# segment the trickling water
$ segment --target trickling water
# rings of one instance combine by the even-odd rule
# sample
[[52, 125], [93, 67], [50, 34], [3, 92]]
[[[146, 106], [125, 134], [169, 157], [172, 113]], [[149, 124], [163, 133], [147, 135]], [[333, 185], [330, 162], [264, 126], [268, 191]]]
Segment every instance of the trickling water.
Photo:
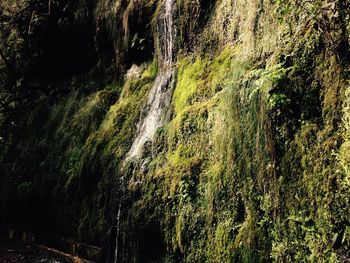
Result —
[[162, 11], [158, 22], [159, 44], [160, 51], [159, 58], [159, 71], [154, 84], [150, 92], [146, 106], [143, 111], [142, 116], [138, 125], [138, 133], [128, 154], [127, 159], [134, 157], [138, 157], [140, 155], [142, 148], [147, 141], [152, 141], [157, 129], [163, 125], [165, 121], [165, 112], [167, 107], [170, 103], [172, 91], [174, 71], [172, 66], [174, 54], [174, 25], [173, 16], [175, 5], [175, 0], [164, 0], [163, 2]]
[[[122, 202], [119, 202], [117, 217], [116, 224], [116, 236], [115, 240], [116, 244], [115, 243], [114, 258], [114, 263], [117, 263], [118, 257], [119, 242], [120, 226], [121, 215], [122, 207]], [[125, 193], [125, 189], [124, 176], [120, 179], [123, 196]]]
[[[157, 129], [163, 125], [165, 121], [165, 112], [167, 107], [170, 103], [174, 82], [174, 71], [173, 67], [174, 47], [174, 22], [173, 17], [176, 0], [163, 0], [161, 13], [158, 22], [159, 45], [160, 53], [158, 58], [159, 62], [159, 70], [154, 84], [150, 92], [147, 103], [144, 109], [138, 125], [138, 133], [127, 156], [127, 160], [134, 157], [139, 157], [143, 146], [148, 141], [152, 141]], [[116, 243], [114, 257], [114, 263], [117, 263], [118, 257], [120, 226], [122, 207], [122, 202], [119, 202], [116, 224]], [[124, 194], [125, 188], [124, 175], [121, 180], [123, 194]]]

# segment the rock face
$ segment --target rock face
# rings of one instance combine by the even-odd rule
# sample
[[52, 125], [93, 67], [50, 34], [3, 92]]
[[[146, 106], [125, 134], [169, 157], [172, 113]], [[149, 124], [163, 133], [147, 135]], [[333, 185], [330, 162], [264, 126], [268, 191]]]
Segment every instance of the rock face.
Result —
[[190, 0], [70, 1], [30, 1], [0, 2], [0, 201], [0, 229], [11, 227], [25, 231], [63, 236], [105, 248], [106, 262], [344, 262], [349, 260], [350, 243], [349, 94], [349, 36], [350, 4], [348, 0], [299, 2], [295, 1]]

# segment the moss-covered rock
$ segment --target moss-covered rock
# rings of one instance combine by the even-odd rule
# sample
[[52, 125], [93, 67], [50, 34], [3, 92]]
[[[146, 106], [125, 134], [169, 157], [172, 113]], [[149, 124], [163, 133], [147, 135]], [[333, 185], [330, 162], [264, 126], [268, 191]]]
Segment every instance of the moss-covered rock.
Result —
[[[349, 150], [349, 27], [343, 21], [349, 22], [348, 1], [313, 1], [302, 5], [294, 1], [197, 1], [177, 0], [174, 17], [176, 30], [176, 60], [174, 64], [174, 89], [170, 105], [166, 105], [168, 122], [157, 130], [154, 140], [145, 144], [140, 157], [126, 161], [126, 156], [138, 131], [138, 123], [157, 74], [162, 74], [157, 65], [159, 50], [157, 20], [161, 14], [162, 1], [94, 1], [73, 6], [77, 16], [95, 20], [96, 32], [93, 43], [99, 63], [84, 73], [49, 81], [49, 91], [34, 99], [31, 110], [18, 109], [12, 117], [15, 121], [8, 128], [6, 138], [0, 137], [0, 188], [2, 221], [0, 227], [10, 226], [77, 238], [82, 241], [110, 247], [106, 254], [113, 254], [113, 247], [118, 244], [119, 261], [130, 262], [341, 262], [349, 259], [350, 235]], [[47, 79], [39, 80], [40, 86], [47, 85]], [[110, 69], [115, 62], [118, 69]]]

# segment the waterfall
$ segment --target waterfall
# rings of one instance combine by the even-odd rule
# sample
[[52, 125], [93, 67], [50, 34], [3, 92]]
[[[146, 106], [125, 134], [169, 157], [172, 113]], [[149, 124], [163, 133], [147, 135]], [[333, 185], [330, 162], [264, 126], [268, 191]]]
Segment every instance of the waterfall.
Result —
[[175, 5], [175, 0], [164, 0], [163, 3], [161, 13], [158, 22], [159, 45], [160, 53], [158, 58], [159, 60], [159, 70], [154, 84], [150, 92], [147, 103], [144, 109], [137, 127], [138, 129], [137, 135], [127, 156], [127, 159], [139, 156], [144, 145], [147, 141], [152, 141], [154, 137], [156, 130], [164, 124], [165, 120], [165, 113], [166, 109], [170, 103], [174, 82], [174, 71], [173, 67], [174, 49], [174, 22], [173, 17]]
[[[159, 63], [159, 70], [155, 81], [148, 98], [147, 103], [143, 111], [139, 122], [137, 126], [138, 132], [127, 156], [126, 160], [139, 156], [144, 145], [148, 141], [152, 141], [154, 137], [156, 130], [165, 123], [165, 112], [170, 103], [174, 84], [174, 71], [173, 67], [174, 51], [174, 24], [173, 17], [176, 0], [163, 0], [161, 12], [158, 21], [157, 26], [159, 46], [159, 53], [158, 57]], [[122, 209], [122, 202], [120, 201], [118, 209], [116, 224], [116, 229], [117, 231], [115, 240], [116, 244], [114, 254], [114, 263], [118, 263], [118, 256], [120, 229], [120, 225]], [[124, 175], [121, 179], [121, 186], [124, 195], [125, 189]]]

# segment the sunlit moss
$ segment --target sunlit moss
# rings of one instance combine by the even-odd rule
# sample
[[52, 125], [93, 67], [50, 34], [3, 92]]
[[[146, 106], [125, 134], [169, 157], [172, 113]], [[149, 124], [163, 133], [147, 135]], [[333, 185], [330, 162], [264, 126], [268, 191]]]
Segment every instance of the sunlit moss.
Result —
[[[55, 201], [61, 205], [59, 211], [76, 221], [71, 227], [76, 237], [86, 240], [101, 240], [113, 231], [118, 204], [123, 206], [121, 229], [124, 246], [131, 251], [128, 256], [138, 259], [136, 248], [152, 244], [154, 249], [164, 250], [164, 262], [264, 262], [272, 260], [279, 262], [335, 262], [347, 257], [350, 231], [348, 226], [349, 188], [349, 92], [345, 92], [344, 69], [327, 40], [312, 16], [291, 2], [241, 1], [216, 1], [206, 19], [200, 20], [202, 1], [178, 1], [177, 19], [179, 51], [175, 65], [175, 87], [168, 113], [167, 123], [158, 129], [153, 143], [147, 143], [142, 158], [126, 162], [124, 159], [135, 137], [141, 113], [158, 72], [157, 59], [139, 66], [141, 74], [124, 78], [117, 84], [111, 83], [104, 88], [96, 87], [88, 93], [79, 79], [62, 84], [73, 88], [71, 92], [51, 105], [36, 109], [27, 120], [29, 126], [42, 117], [44, 125], [40, 136], [30, 129], [21, 137], [18, 154], [25, 162], [39, 163], [37, 181], [22, 180], [13, 188], [18, 195], [30, 196], [34, 189], [49, 189]], [[106, 12], [107, 2], [102, 0], [98, 4], [97, 17], [121, 15], [124, 19], [124, 34], [128, 34], [131, 13], [145, 5], [154, 5], [153, 19], [150, 26], [156, 27], [162, 1], [148, 1], [131, 1], [122, 6], [120, 0], [112, 4], [113, 9]], [[182, 42], [189, 38], [193, 47], [183, 50]], [[161, 241], [155, 245], [151, 242], [156, 235]], [[204, 28], [194, 28], [201, 22]]]

